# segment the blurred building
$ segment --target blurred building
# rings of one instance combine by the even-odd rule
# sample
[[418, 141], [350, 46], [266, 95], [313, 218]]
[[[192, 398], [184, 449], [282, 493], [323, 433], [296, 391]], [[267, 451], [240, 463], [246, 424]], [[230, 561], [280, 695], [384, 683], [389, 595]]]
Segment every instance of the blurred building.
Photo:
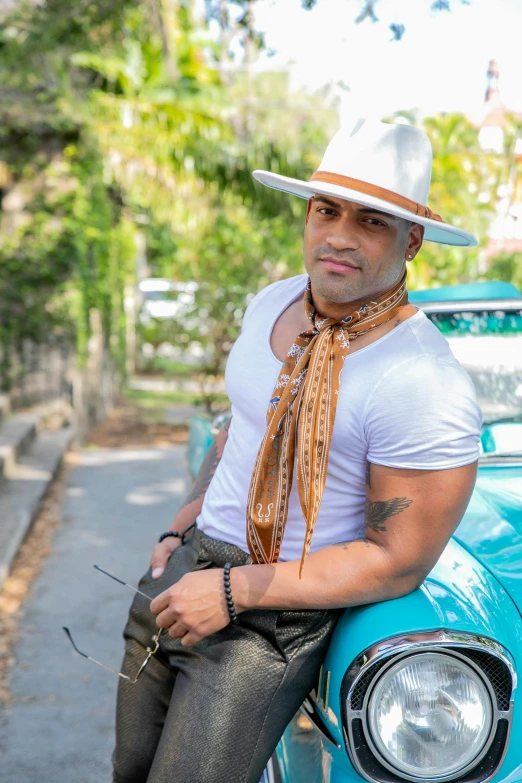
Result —
[[164, 278], [146, 278], [139, 283], [138, 288], [141, 293], [142, 305], [140, 315], [141, 323], [149, 323], [151, 319], [171, 319], [186, 316], [194, 310], [196, 306], [195, 294], [199, 287], [197, 283], [192, 281], [186, 282], [177, 282]]
[[522, 114], [512, 111], [503, 102], [500, 89], [500, 75], [497, 60], [491, 60], [488, 67], [485, 100], [481, 117], [479, 121], [479, 141], [485, 152], [492, 153], [506, 158], [505, 172], [505, 181], [499, 185], [497, 192], [498, 200], [495, 217], [492, 222], [490, 232], [490, 240], [486, 250], [486, 257], [490, 258], [502, 251], [510, 253], [522, 251], [522, 179], [520, 168], [522, 161]]

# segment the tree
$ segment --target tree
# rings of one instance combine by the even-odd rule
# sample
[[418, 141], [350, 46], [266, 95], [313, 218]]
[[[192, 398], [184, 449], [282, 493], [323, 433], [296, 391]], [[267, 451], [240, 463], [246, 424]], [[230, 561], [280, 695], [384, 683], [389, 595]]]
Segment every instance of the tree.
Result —
[[[267, 168], [300, 178], [311, 174], [317, 167], [323, 149], [337, 122], [335, 111], [315, 100], [312, 109], [302, 93], [289, 95], [286, 74], [262, 74], [248, 79], [241, 70], [229, 84], [228, 93], [236, 110], [234, 117], [236, 170], [207, 170], [205, 193], [198, 219], [189, 233], [179, 232], [174, 236], [164, 227], [152, 224], [146, 227], [151, 273], [156, 276], [195, 281], [198, 285], [194, 312], [166, 322], [147, 323], [143, 330], [143, 339], [157, 346], [162, 342], [171, 343], [181, 348], [195, 341], [204, 349], [206, 360], [201, 369], [205, 379], [222, 375], [228, 353], [239, 332], [241, 321], [248, 302], [262, 287], [276, 280], [302, 271], [302, 229], [306, 202], [256, 184], [251, 175], [252, 169]], [[296, 124], [301, 129], [298, 137], [295, 133]], [[253, 128], [246, 130], [250, 120]], [[212, 183], [216, 172], [219, 178]]]
[[[354, 20], [357, 25], [368, 21], [374, 23], [380, 22], [377, 14], [377, 10], [381, 0], [358, 0], [359, 10]], [[453, 6], [459, 2], [463, 5], [469, 5], [472, 0], [428, 0], [427, 7], [434, 12], [450, 12]], [[406, 32], [406, 25], [401, 22], [397, 21], [390, 24], [389, 28], [392, 33], [392, 40], [400, 41]], [[309, 11], [316, 6], [321, 0], [301, 0], [302, 7]], [[391, 0], [386, 0], [389, 6]]]
[[1, 219], [0, 264], [0, 336], [3, 352], [3, 388], [10, 387], [9, 358], [12, 348], [19, 348], [23, 340], [48, 341], [54, 337], [77, 340], [80, 356], [84, 357], [91, 326], [90, 312], [96, 308], [101, 315], [106, 345], [118, 360], [122, 353], [123, 288], [132, 255], [132, 236], [120, 194], [105, 179], [104, 160], [89, 122], [85, 96], [91, 86], [85, 72], [71, 66], [74, 50], [105, 46], [116, 37], [121, 42], [119, 27], [132, 3], [122, 0], [113, 0], [102, 7], [81, 3], [73, 16], [61, 0], [51, 0], [44, 5], [19, 4], [4, 23], [0, 48], [0, 136], [3, 161], [10, 173], [10, 184], [3, 195]]
[[[234, 75], [227, 79], [235, 99], [232, 105], [218, 68], [223, 56], [201, 19], [195, 27], [190, 0], [181, 3], [164, 0], [112, 0], [102, 6], [81, 2], [71, 15], [65, 0], [50, 0], [44, 4], [20, 4], [5, 23], [0, 42], [0, 141], [12, 183], [5, 195], [0, 250], [5, 276], [2, 336], [5, 344], [30, 336], [35, 340], [56, 330], [75, 335], [80, 355], [86, 351], [93, 308], [101, 312], [106, 345], [121, 358], [125, 328], [123, 290], [134, 280], [133, 239], [137, 226], [155, 243], [150, 265], [179, 280], [205, 276], [206, 291], [218, 291], [225, 270], [238, 275], [238, 265], [218, 264], [217, 254], [226, 254], [225, 237], [233, 237], [235, 250], [226, 257], [236, 257], [240, 246], [248, 256], [247, 238], [254, 245], [252, 220], [272, 217], [282, 225], [300, 218], [299, 206], [294, 201], [255, 184], [250, 174], [253, 168], [281, 169], [299, 176], [303, 157], [312, 164], [322, 145], [321, 124], [326, 125], [327, 111], [318, 119], [301, 109], [302, 141], [296, 142], [295, 134], [258, 90], [257, 80]], [[253, 249], [247, 293], [262, 285], [268, 276], [262, 263], [274, 248], [265, 238], [265, 250]], [[7, 284], [22, 292], [39, 287], [39, 294], [33, 294], [32, 319], [23, 320], [15, 297], [8, 302]], [[226, 23], [239, 28], [246, 46], [255, 38], [248, 18], [238, 15]], [[282, 106], [289, 99], [284, 80], [274, 86]], [[207, 262], [199, 271], [199, 249]]]
[[511, 253], [503, 252], [492, 258], [485, 276], [489, 280], [500, 280], [512, 283], [522, 292], [522, 252]]
[[[466, 229], [481, 238], [486, 236], [496, 196], [494, 185], [494, 160], [483, 152], [478, 139], [478, 130], [466, 116], [456, 113], [442, 114], [420, 120], [414, 113], [399, 112], [387, 121], [407, 121], [422, 128], [430, 138], [433, 150], [433, 163], [429, 207], [447, 222]], [[481, 248], [463, 248], [434, 244], [426, 241], [413, 263], [409, 265], [409, 287], [417, 289], [477, 280]], [[478, 197], [482, 193], [488, 193], [488, 200], [480, 201]]]

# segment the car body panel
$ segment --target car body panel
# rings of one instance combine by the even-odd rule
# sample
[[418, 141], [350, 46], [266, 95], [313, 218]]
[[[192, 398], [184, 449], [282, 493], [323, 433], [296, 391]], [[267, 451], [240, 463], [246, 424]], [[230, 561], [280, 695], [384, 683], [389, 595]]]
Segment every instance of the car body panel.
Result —
[[193, 478], [198, 474], [205, 455], [214, 440], [215, 435], [213, 431], [214, 427], [213, 420], [209, 417], [198, 415], [193, 415], [190, 422], [190, 428], [186, 459], [189, 473]]
[[[347, 609], [339, 619], [322, 669], [331, 672], [329, 688], [330, 695], [340, 693], [341, 685], [347, 667], [363, 650], [389, 638], [440, 629], [473, 634], [496, 640], [510, 651], [516, 664], [518, 657], [522, 666], [522, 639], [518, 638], [516, 630], [520, 617], [512, 600], [492, 574], [453, 538], [448, 544], [436, 565], [419, 589], [401, 598]], [[328, 728], [339, 743], [343, 741], [339, 707], [332, 695], [326, 706], [319, 700], [317, 707]]]
[[[463, 635], [467, 633], [499, 643], [508, 651], [516, 670], [522, 668], [522, 638], [520, 634], [520, 615], [513, 601], [498, 581], [464, 546], [452, 538], [434, 568], [419, 589], [401, 598], [346, 610], [341, 617], [332, 638], [314, 698], [314, 707], [338, 746], [327, 740], [318, 728], [300, 729], [297, 719], [293, 720], [283, 736], [277, 751], [283, 783], [315, 782], [315, 774], [319, 783], [354, 783], [362, 779], [353, 768], [346, 752], [339, 695], [346, 670], [362, 651], [378, 643], [393, 639], [393, 646], [408, 640], [409, 636], [441, 630]], [[513, 693], [515, 705], [512, 734], [519, 738], [517, 742], [511, 741], [500, 775], [494, 776], [495, 783], [508, 780], [512, 783], [522, 783], [522, 754], [519, 749], [522, 742], [522, 714], [516, 711], [516, 692]], [[324, 679], [329, 676], [327, 704], [323, 701]]]
[[511, 283], [499, 281], [487, 281], [485, 282], [480, 282], [461, 284], [423, 290], [411, 291], [408, 292], [410, 302], [414, 303], [433, 302], [459, 302], [467, 300], [473, 300], [478, 301], [488, 299], [508, 299], [512, 298], [517, 299], [522, 298], [522, 293]]
[[481, 466], [475, 490], [465, 515], [453, 537], [469, 550], [501, 583], [522, 612], [522, 465], [513, 465]]

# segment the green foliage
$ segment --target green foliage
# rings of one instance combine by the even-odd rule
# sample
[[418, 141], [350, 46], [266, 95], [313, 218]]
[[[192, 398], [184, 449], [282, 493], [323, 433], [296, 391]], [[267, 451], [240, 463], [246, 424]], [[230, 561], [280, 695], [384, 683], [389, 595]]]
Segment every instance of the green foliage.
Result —
[[[46, 165], [24, 166], [23, 186], [26, 199], [23, 210], [5, 216], [3, 222], [4, 236], [0, 245], [0, 338], [4, 346], [18, 347], [24, 338], [39, 342], [48, 340], [52, 335], [70, 339], [76, 337], [81, 361], [85, 358], [91, 329], [90, 312], [94, 309], [100, 311], [105, 339], [109, 345], [112, 336], [121, 337], [123, 310], [122, 292], [124, 284], [129, 276], [134, 253], [132, 242], [133, 225], [125, 217], [114, 193], [103, 183], [103, 160], [95, 146], [86, 137], [80, 146], [68, 145], [59, 154], [50, 156]], [[118, 338], [113, 354], [122, 364], [124, 347]]]
[[[447, 222], [462, 228], [480, 237], [486, 237], [495, 199], [496, 171], [497, 162], [483, 152], [478, 139], [478, 131], [468, 118], [459, 113], [445, 114], [429, 117], [418, 123], [415, 116], [402, 111], [398, 116], [420, 126], [429, 136], [433, 149], [432, 183], [430, 190], [430, 208]], [[448, 285], [478, 279], [479, 257], [484, 247], [462, 248], [442, 245], [426, 242], [409, 268], [409, 287], [418, 289], [438, 285]], [[478, 199], [479, 193], [488, 193], [489, 202], [481, 203]]]
[[[379, 17], [376, 12], [376, 8], [379, 4], [379, 0], [358, 0], [358, 13], [354, 20], [356, 24], [368, 21], [375, 23], [380, 22]], [[438, 12], [449, 12], [456, 4], [456, 0], [432, 0], [429, 2], [426, 0], [425, 4], [427, 11]], [[406, 30], [405, 24], [396, 22], [389, 25], [393, 41], [400, 41], [403, 37]], [[322, 0], [301, 0], [302, 7], [306, 10], [311, 10]], [[403, 21], [407, 22], [408, 14], [408, 9], [403, 10], [404, 17]], [[460, 0], [461, 5], [469, 5], [472, 0]]]
[[[305, 202], [259, 185], [251, 176], [252, 169], [266, 169], [301, 179], [312, 174], [337, 123], [335, 112], [319, 96], [291, 93], [285, 73], [257, 74], [247, 67], [233, 71], [224, 67], [230, 60], [231, 44], [240, 42], [247, 65], [262, 42], [255, 32], [251, 0], [206, 0], [207, 20], [194, 21], [192, 0], [106, 0], [101, 4], [79, 0], [73, 7], [64, 0], [48, 0], [44, 3], [22, 2], [4, 23], [0, 33], [0, 186], [4, 197], [0, 214], [0, 338], [3, 348], [56, 335], [76, 342], [80, 359], [87, 357], [94, 313], [100, 313], [106, 347], [123, 370], [127, 328], [123, 292], [137, 283], [136, 239], [138, 231], [145, 236], [149, 274], [198, 283], [195, 310], [177, 319], [143, 323], [140, 338], [157, 346], [164, 340], [182, 348], [195, 341], [204, 348], [207, 374], [220, 375], [249, 299], [264, 285], [302, 270], [301, 240]], [[426, 119], [423, 123], [435, 147], [431, 207], [448, 221], [485, 237], [498, 186], [509, 182], [515, 192], [518, 172], [513, 167], [513, 151], [519, 128], [513, 120], [504, 156], [485, 156], [478, 143], [477, 131], [464, 116], [455, 114]], [[476, 279], [480, 252], [426, 244], [412, 267], [409, 279], [414, 288]], [[496, 259], [491, 268], [501, 279], [516, 278], [516, 261]], [[359, 23], [372, 16], [373, 4], [361, 1]], [[7, 166], [11, 182], [2, 186], [2, 163]], [[208, 18], [218, 27], [218, 39], [209, 35]], [[490, 196], [479, 204], [477, 195]]]
[[91, 78], [73, 63], [78, 50], [103, 49], [116, 38], [118, 47], [122, 45], [120, 26], [133, 3], [117, 0], [102, 4], [78, 3], [73, 14], [65, 2], [50, 0], [44, 4], [22, 3], [3, 26], [0, 50], [0, 77], [3, 87], [0, 99], [0, 136], [3, 160], [11, 178], [2, 202], [0, 252], [0, 338], [3, 351], [2, 387], [10, 387], [9, 357], [12, 348], [19, 348], [24, 339], [45, 343], [57, 337], [66, 341], [76, 340], [81, 362], [86, 356], [93, 310], [100, 312], [105, 342], [122, 367], [124, 348], [123, 281], [128, 276], [133, 226], [125, 215], [120, 194], [110, 180], [94, 126], [86, 107]]
[[157, 346], [162, 342], [168, 342], [181, 348], [187, 347], [189, 343], [196, 342], [204, 348], [206, 360], [200, 369], [207, 375], [216, 377], [222, 374], [228, 353], [238, 335], [244, 312], [251, 298], [264, 286], [279, 279], [302, 271], [302, 222], [304, 214], [304, 201], [301, 219], [290, 222], [284, 217], [258, 219], [244, 204], [224, 207], [212, 214], [212, 219], [198, 237], [190, 236], [177, 245], [175, 262], [155, 269], [155, 273], [164, 274], [174, 268], [186, 280], [190, 279], [198, 283], [195, 306], [191, 312], [172, 319], [147, 324], [143, 328], [143, 340]]
[[489, 267], [485, 275], [487, 280], [499, 280], [509, 282], [516, 286], [522, 292], [522, 252], [511, 253], [501, 252], [490, 261]]
[[[49, 0], [45, 4], [21, 3], [5, 22], [0, 39], [0, 142], [11, 180], [3, 199], [0, 248], [0, 335], [4, 346], [19, 344], [23, 339], [42, 340], [53, 334], [75, 339], [80, 359], [86, 359], [94, 312], [100, 313], [105, 344], [123, 368], [126, 322], [123, 302], [125, 286], [136, 284], [136, 223], [148, 239], [147, 260], [153, 274], [199, 281], [198, 303], [209, 318], [188, 330], [206, 345], [216, 373], [229, 344], [234, 339], [247, 294], [298, 267], [299, 239], [292, 227], [302, 214], [301, 204], [253, 183], [251, 169], [268, 168], [300, 177], [304, 165], [312, 172], [335, 115], [319, 110], [315, 118], [307, 107], [283, 113], [270, 101], [288, 106], [288, 86], [283, 76], [227, 78], [227, 90], [215, 65], [222, 62], [235, 35], [246, 48], [263, 44], [254, 30], [249, 2], [207, 4], [208, 15], [218, 20], [223, 40], [215, 43], [203, 22], [193, 24], [192, 2], [168, 3], [157, 0], [110, 0], [101, 4], [78, 2], [73, 9], [63, 0]], [[144, 329], [155, 343], [164, 326], [158, 328], [155, 341], [151, 324]], [[295, 140], [295, 121], [301, 123], [301, 139]], [[186, 339], [179, 329], [175, 340]]]

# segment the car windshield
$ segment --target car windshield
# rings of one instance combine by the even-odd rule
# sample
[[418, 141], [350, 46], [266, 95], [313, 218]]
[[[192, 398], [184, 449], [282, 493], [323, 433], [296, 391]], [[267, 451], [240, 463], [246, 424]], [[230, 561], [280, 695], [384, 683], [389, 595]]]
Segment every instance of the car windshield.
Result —
[[478, 308], [472, 311], [467, 307], [461, 311], [457, 309], [446, 312], [427, 312], [428, 316], [448, 340], [453, 353], [470, 375], [474, 383], [483, 415], [484, 429], [482, 436], [482, 452], [486, 454], [522, 454], [522, 301], [516, 310], [512, 306], [502, 309]]

